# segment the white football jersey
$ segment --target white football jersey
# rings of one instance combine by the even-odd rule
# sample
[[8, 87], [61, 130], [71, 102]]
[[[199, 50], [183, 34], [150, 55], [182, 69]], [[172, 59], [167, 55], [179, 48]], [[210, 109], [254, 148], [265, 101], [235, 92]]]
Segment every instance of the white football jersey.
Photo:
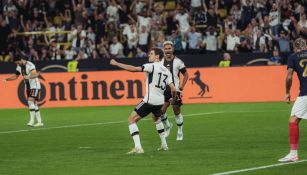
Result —
[[172, 75], [172, 81], [174, 84], [176, 88], [176, 91], [180, 91], [179, 88], [179, 83], [180, 79], [179, 74], [180, 76], [180, 71], [187, 71], [184, 69], [186, 69], [185, 65], [182, 60], [181, 60], [177, 57], [175, 55], [175, 57], [172, 61], [168, 62], [168, 61], [164, 59], [166, 58], [162, 59], [162, 61], [163, 65], [167, 68], [168, 68]]
[[[31, 71], [36, 69], [34, 64], [31, 62], [27, 61], [25, 66], [20, 66], [18, 65], [16, 69], [16, 74], [20, 75], [21, 74], [23, 76], [30, 76]], [[26, 88], [33, 89], [40, 89], [41, 87], [40, 83], [38, 78], [33, 78], [35, 79], [24, 80], [26, 85]]]
[[146, 93], [144, 98], [143, 101], [149, 104], [154, 105], [163, 105], [164, 103], [164, 92], [166, 88], [166, 86], [172, 83], [172, 80], [170, 71], [164, 66], [163, 66], [162, 62], [156, 62], [152, 63], [148, 63], [143, 65], [142, 67], [144, 72], [146, 72]]

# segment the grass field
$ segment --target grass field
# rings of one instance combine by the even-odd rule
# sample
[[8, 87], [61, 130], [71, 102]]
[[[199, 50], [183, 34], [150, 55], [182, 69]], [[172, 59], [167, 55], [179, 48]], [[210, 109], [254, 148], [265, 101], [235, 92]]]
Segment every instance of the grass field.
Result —
[[[164, 175], [174, 174], [178, 175], [203, 174], [212, 174], [278, 164], [277, 159], [289, 152], [288, 139], [288, 117], [292, 106], [284, 103], [238, 103], [234, 104], [209, 104], [183, 105], [184, 123], [184, 140], [180, 142], [176, 141], [176, 125], [167, 140], [170, 150], [166, 152], [155, 151], [160, 145], [160, 140], [156, 132], [154, 125], [149, 116], [138, 123], [142, 145], [145, 151], [144, 155], [125, 155], [133, 146], [133, 142], [129, 134], [127, 124], [127, 118], [134, 106], [106, 107], [58, 108], [41, 109], [42, 116], [45, 124], [44, 128], [29, 128], [25, 125], [28, 119], [28, 109], [0, 110], [0, 175], [99, 175], [104, 174], [121, 175], [125, 174], [142, 175]], [[306, 121], [301, 121], [300, 158], [304, 162], [243, 172], [238, 174], [255, 174], [259, 175], [268, 174], [285, 175], [292, 174], [302, 175], [307, 173], [307, 126]], [[169, 111], [170, 120], [175, 124], [171, 111]]]

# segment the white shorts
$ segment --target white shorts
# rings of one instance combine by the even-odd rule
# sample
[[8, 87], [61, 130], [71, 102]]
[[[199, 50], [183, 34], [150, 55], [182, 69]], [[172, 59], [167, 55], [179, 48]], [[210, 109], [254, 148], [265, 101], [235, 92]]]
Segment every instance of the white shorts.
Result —
[[296, 100], [293, 107], [291, 112], [291, 116], [295, 116], [294, 115], [299, 118], [303, 119], [307, 119], [307, 96], [298, 96]]

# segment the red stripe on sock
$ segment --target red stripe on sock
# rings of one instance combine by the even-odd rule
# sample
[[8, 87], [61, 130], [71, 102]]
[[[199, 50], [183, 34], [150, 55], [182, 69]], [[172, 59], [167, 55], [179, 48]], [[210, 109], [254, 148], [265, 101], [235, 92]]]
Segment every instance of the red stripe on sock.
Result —
[[299, 127], [298, 123], [289, 123], [289, 134], [290, 144], [291, 150], [297, 150], [298, 146], [299, 138]]

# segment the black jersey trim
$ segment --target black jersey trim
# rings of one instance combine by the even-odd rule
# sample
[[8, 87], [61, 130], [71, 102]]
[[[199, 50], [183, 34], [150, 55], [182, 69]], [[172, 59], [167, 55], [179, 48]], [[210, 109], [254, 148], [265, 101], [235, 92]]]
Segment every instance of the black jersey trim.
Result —
[[147, 100], [147, 103], [149, 103], [149, 99], [150, 89], [150, 85], [152, 81], [153, 77], [154, 69], [154, 65], [151, 66], [153, 66], [152, 71], [153, 72], [149, 73], [148, 78], [148, 91], [147, 98], [148, 96]]

